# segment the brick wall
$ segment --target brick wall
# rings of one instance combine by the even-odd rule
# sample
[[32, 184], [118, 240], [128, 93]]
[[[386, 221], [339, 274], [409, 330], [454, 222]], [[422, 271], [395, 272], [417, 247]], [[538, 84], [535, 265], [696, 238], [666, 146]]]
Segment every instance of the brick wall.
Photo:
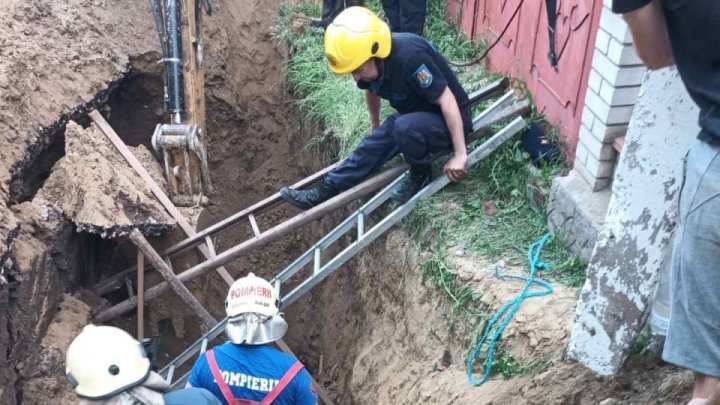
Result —
[[605, 0], [602, 10], [585, 100], [585, 105], [582, 114], [574, 168], [594, 191], [603, 189], [611, 183], [618, 153], [613, 146], [613, 142], [616, 138], [624, 136], [639, 92], [641, 82], [646, 70], [633, 48], [631, 36], [628, 28], [621, 16], [613, 13], [610, 9], [610, 0]]

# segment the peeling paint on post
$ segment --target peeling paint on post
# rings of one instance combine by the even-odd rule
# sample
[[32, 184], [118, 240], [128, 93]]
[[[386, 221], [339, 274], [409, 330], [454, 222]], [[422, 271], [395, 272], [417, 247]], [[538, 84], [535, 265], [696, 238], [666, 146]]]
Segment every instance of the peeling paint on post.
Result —
[[638, 100], [635, 106], [615, 175], [611, 198], [605, 223], [594, 248], [588, 269], [588, 276], [581, 292], [567, 353], [572, 358], [599, 374], [606, 375], [614, 374], [622, 365], [644, 322], [658, 277], [665, 249], [671, 249], [669, 243], [675, 223], [677, 200], [682, 179], [683, 159], [698, 131], [697, 122], [698, 110], [688, 95], [675, 68], [646, 73]]

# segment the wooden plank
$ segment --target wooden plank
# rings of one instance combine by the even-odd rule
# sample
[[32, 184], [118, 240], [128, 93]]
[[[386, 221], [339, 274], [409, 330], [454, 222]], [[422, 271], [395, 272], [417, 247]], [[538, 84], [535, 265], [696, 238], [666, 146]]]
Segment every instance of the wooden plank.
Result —
[[[215, 257], [197, 265], [190, 269], [178, 274], [179, 279], [184, 282], [188, 281], [205, 273], [210, 269], [230, 262], [252, 250], [258, 248], [278, 239], [301, 227], [326, 215], [331, 212], [344, 207], [350, 202], [363, 197], [371, 193], [389, 183], [407, 170], [408, 165], [401, 165], [384, 172], [368, 180], [309, 210], [305, 211], [289, 220], [277, 225], [261, 234], [261, 236], [250, 239], [228, 250], [221, 253]], [[134, 309], [138, 302], [134, 299], [130, 299], [120, 303], [97, 314], [95, 319], [101, 323]], [[170, 288], [165, 281], [147, 289], [145, 296], [146, 301], [153, 300]]]
[[[138, 301], [137, 314], [137, 327], [138, 341], [142, 342], [144, 335], [144, 271], [138, 271], [137, 274], [137, 297]], [[144, 269], [144, 256], [140, 250], [138, 250], [137, 259], [137, 268]]]
[[[279, 193], [276, 193], [271, 196], [262, 200], [243, 210], [195, 234], [195, 236], [179, 243], [187, 242], [191, 243], [199, 238], [205, 238], [210, 235], [214, 235], [236, 224], [242, 220], [250, 213], [257, 215], [270, 209], [284, 201]], [[136, 271], [137, 267], [133, 265], [122, 271], [101, 281], [92, 288], [102, 296], [103, 295], [120, 287], [122, 281], [128, 275]], [[323, 169], [299, 181], [290, 187], [294, 189], [303, 188], [316, 182], [340, 163], [338, 162]], [[177, 244], [163, 252], [163, 256], [173, 255], [173, 251], [179, 251]], [[146, 266], [145, 271], [149, 271], [151, 266]]]
[[[152, 192], [168, 212], [183, 230], [187, 235], [191, 237], [195, 235], [195, 231], [151, 176], [108, 123], [97, 110], [93, 110], [89, 115], [101, 131], [111, 142], [136, 172], [150, 188]], [[218, 273], [228, 284], [232, 284], [233, 278], [224, 267], [216, 269]], [[202, 244], [197, 247], [206, 258], [211, 258], [209, 250]]]
[[159, 272], [170, 286], [190, 308], [204, 326], [208, 329], [212, 328], [217, 322], [212, 316], [192, 294], [168, 266], [161, 257], [138, 230], [134, 229], [129, 236], [131, 240], [148, 260]]

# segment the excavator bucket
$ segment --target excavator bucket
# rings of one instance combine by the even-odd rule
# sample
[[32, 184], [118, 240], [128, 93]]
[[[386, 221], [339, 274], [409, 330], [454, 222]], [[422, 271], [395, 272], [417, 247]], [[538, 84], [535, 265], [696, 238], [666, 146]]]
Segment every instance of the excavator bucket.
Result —
[[[177, 184], [182, 184], [184, 189], [177, 191], [173, 198], [178, 205], [191, 205], [198, 194], [203, 199], [213, 193], [206, 149], [202, 137], [202, 131], [197, 125], [175, 124], [158, 124], [152, 137], [152, 145], [155, 151], [162, 154], [166, 178], [169, 182], [174, 178]], [[198, 159], [200, 170], [200, 184], [194, 183], [191, 171], [191, 155]], [[195, 204], [204, 205], [205, 201], [194, 201]], [[182, 159], [177, 158], [182, 155]]]

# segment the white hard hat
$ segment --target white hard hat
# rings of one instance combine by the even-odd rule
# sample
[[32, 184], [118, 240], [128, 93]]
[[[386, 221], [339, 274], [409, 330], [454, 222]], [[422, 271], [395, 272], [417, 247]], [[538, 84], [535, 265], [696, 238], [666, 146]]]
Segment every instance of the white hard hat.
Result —
[[129, 334], [121, 329], [109, 326], [96, 326], [91, 324], [84, 327], [83, 331], [75, 338], [68, 348], [66, 356], [66, 374], [77, 395], [83, 398], [92, 399], [101, 399], [108, 398], [142, 383], [148, 376], [151, 371], [151, 364], [141, 344]]
[[270, 317], [276, 316], [279, 312], [278, 303], [278, 299], [276, 291], [270, 283], [263, 279], [255, 276], [252, 272], [245, 277], [241, 278], [234, 282], [230, 288], [225, 303], [226, 311], [228, 318], [232, 318], [242, 314], [254, 313]]
[[238, 280], [231, 286], [225, 303], [228, 320], [226, 327], [226, 333], [230, 341], [237, 344], [258, 345], [280, 340], [288, 330], [287, 324], [280, 314], [278, 306], [279, 302], [276, 291], [270, 283], [256, 276], [252, 273]]

